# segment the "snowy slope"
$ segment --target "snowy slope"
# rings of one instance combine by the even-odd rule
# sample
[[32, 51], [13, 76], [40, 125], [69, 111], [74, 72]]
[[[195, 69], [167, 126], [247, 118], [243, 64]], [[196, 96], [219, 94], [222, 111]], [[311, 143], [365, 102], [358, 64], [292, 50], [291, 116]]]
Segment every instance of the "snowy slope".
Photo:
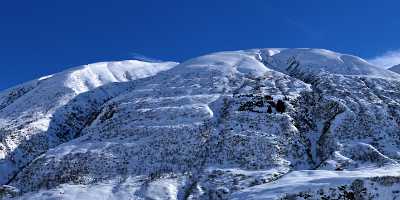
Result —
[[309, 75], [322, 72], [345, 75], [371, 76], [375, 77], [392, 78], [399, 78], [396, 74], [387, 70], [384, 70], [369, 63], [363, 59], [355, 56], [333, 52], [329, 50], [319, 49], [266, 49], [261, 51], [261, 56], [264, 56], [264, 62], [270, 67], [281, 72], [296, 73], [303, 73]]
[[[177, 65], [173, 63], [147, 63], [136, 61], [95, 64], [95, 68], [76, 68], [44, 80], [50, 83], [52, 90], [43, 88], [31, 93], [42, 84], [39, 80], [25, 84], [22, 90], [12, 89], [3, 93], [0, 114], [1, 141], [4, 146], [12, 144], [15, 150], [6, 150], [1, 161], [4, 194], [11, 196], [19, 196], [23, 199], [94, 199], [276, 199], [293, 196], [303, 199], [304, 192], [316, 199], [320, 198], [317, 188], [333, 198], [352, 192], [354, 196], [360, 188], [375, 199], [379, 199], [373, 187], [365, 186], [371, 184], [395, 197], [400, 167], [400, 75], [390, 71], [378, 68], [357, 57], [320, 49], [254, 49], [250, 50], [214, 53], [194, 58]], [[20, 99], [29, 97], [38, 101], [27, 108], [19, 105], [30, 101]], [[12, 91], [16, 94], [14, 98], [7, 97]], [[54, 96], [61, 100], [54, 101]]]
[[115, 82], [124, 82], [146, 77], [151, 76], [161, 71], [169, 69], [177, 64], [173, 62], [159, 63], [150, 63], [133, 60], [128, 61], [95, 63], [74, 68], [64, 72], [45, 77], [26, 83], [7, 90], [0, 93], [0, 137], [2, 142], [0, 144], [0, 169], [2, 173], [0, 175], [0, 183], [5, 183], [23, 166], [53, 145], [48, 143], [52, 139], [57, 144], [57, 138], [50, 138], [47, 130], [52, 119], [59, 108], [68, 103], [75, 97], [80, 94], [94, 89], [100, 86], [109, 84]]
[[[356, 189], [363, 189], [373, 191], [370, 197], [378, 199], [394, 199], [400, 197], [400, 194], [391, 192], [391, 190], [397, 191], [395, 188], [400, 188], [400, 178], [394, 179], [396, 182], [390, 182], [390, 176], [400, 176], [400, 169], [387, 167], [388, 168], [370, 169], [364, 169], [353, 171], [338, 171], [316, 170], [307, 170], [297, 171], [289, 173], [277, 181], [252, 187], [232, 195], [232, 199], [254, 199], [267, 200], [291, 198], [306, 199], [304, 198], [317, 200], [319, 199], [328, 198], [335, 199], [345, 195], [347, 190], [349, 190], [347, 198], [348, 200], [356, 196], [349, 191], [356, 191], [354, 187], [358, 183], [361, 187]], [[369, 199], [366, 194], [362, 199]], [[385, 185], [384, 179], [389, 180]]]
[[392, 67], [388, 69], [388, 70], [398, 73], [400, 73], [400, 65], [396, 65]]

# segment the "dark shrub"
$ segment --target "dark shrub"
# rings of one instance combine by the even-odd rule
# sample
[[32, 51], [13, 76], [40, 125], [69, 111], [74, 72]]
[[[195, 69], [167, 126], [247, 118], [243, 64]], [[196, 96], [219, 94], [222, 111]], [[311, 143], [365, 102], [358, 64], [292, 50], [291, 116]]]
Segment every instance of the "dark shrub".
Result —
[[272, 113], [272, 108], [269, 104], [267, 111], [267, 113]]
[[281, 113], [285, 112], [285, 104], [282, 100], [278, 100], [276, 104], [276, 110]]
[[273, 100], [273, 97], [269, 95], [265, 95], [264, 98], [264, 99], [268, 101], [269, 100]]

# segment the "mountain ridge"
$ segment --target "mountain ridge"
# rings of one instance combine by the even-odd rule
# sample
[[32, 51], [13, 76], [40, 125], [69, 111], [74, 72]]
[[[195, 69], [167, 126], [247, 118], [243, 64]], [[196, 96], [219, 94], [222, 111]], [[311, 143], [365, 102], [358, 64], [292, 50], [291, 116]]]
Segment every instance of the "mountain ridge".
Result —
[[[73, 199], [78, 193], [89, 199], [106, 195], [116, 199], [166, 199], [247, 199], [266, 198], [277, 199], [300, 192], [306, 192], [315, 199], [321, 198], [319, 193], [306, 186], [311, 182], [297, 183], [299, 187], [269, 191], [271, 184], [306, 174], [311, 170], [309, 181], [333, 177], [332, 173], [341, 174], [338, 170], [353, 171], [365, 182], [370, 182], [384, 189], [391, 189], [380, 184], [372, 173], [367, 174], [364, 168], [369, 167], [379, 171], [378, 176], [389, 175], [397, 177], [399, 154], [400, 90], [400, 75], [372, 65], [361, 58], [320, 49], [254, 49], [207, 54], [178, 64], [173, 62], [149, 63], [137, 61], [93, 64], [93, 68], [78, 68], [70, 71], [76, 78], [69, 78], [64, 86], [67, 90], [52, 91], [41, 89], [42, 93], [31, 93], [31, 99], [42, 98], [35, 101], [25, 97], [32, 89], [31, 83], [21, 89], [12, 89], [0, 93], [0, 116], [1, 156], [0, 169], [4, 172], [0, 180], [9, 196], [21, 195], [23, 199], [38, 198], [50, 198]], [[336, 194], [329, 194], [332, 198], [344, 192], [350, 192], [355, 179], [347, 173], [341, 181], [328, 181], [316, 188], [323, 190], [334, 189]], [[33, 82], [58, 86], [57, 82], [51, 83], [55, 76]], [[58, 97], [60, 101], [43, 101], [47, 95]], [[377, 192], [364, 185], [370, 196], [376, 196]], [[344, 191], [337, 189], [340, 183], [349, 185]], [[6, 100], [10, 93], [16, 93], [17, 99]], [[284, 109], [276, 107], [278, 101], [283, 102]], [[102, 188], [107, 192], [96, 194]]]

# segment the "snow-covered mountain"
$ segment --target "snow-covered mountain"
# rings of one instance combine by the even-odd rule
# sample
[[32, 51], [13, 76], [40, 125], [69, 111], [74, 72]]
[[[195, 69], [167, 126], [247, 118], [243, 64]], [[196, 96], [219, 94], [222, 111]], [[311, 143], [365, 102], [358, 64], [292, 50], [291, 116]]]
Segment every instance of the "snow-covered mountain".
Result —
[[[62, 142], [59, 137], [54, 137], [48, 132], [52, 121], [57, 120], [58, 115], [57, 111], [74, 100], [74, 98], [80, 94], [90, 91], [101, 86], [116, 82], [125, 82], [147, 77], [154, 75], [161, 71], [169, 69], [178, 64], [173, 62], [159, 63], [150, 63], [132, 60], [117, 62], [108, 62], [98, 63], [77, 67], [70, 70], [35, 80], [12, 88], [0, 93], [0, 135], [1, 139], [0, 150], [0, 183], [3, 184], [7, 182], [24, 166], [41, 154]], [[105, 92], [100, 98], [104, 98], [108, 95], [112, 95]], [[118, 92], [116, 89], [111, 92]]]
[[219, 52], [191, 59], [180, 64], [172, 62], [151, 63], [142, 61], [128, 61], [92, 64], [76, 68], [18, 86], [0, 93], [0, 185], [0, 195], [5, 198], [34, 199], [344, 199], [385, 199], [400, 198], [400, 75], [373, 65], [358, 57], [319, 49], [253, 49], [243, 51]]

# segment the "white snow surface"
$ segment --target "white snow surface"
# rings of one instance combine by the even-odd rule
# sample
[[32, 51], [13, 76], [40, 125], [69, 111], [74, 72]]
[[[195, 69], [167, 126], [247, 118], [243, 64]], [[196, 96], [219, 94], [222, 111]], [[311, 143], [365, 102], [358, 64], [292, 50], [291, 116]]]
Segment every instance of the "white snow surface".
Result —
[[[135, 200], [147, 199], [162, 200], [176, 200], [178, 187], [179, 187], [178, 179], [164, 179], [153, 182], [149, 184], [149, 188], [146, 192], [141, 191], [142, 180], [136, 177], [127, 179], [123, 184], [118, 183], [118, 180], [109, 181], [109, 182], [91, 185], [80, 185], [62, 184], [60, 187], [49, 190], [43, 190], [33, 193], [28, 193], [20, 197], [21, 200], [33, 200], [54, 199], [77, 200], [75, 199], [84, 200]], [[140, 194], [144, 197], [133, 198], [132, 194]]]
[[398, 65], [396, 65], [388, 69], [389, 70], [400, 74], [400, 64]]
[[[0, 93], [0, 186], [0, 197], [27, 199], [277, 199], [306, 192], [316, 199], [320, 198], [318, 190], [330, 191], [344, 185], [346, 192], [358, 192], [352, 187], [362, 181], [372, 199], [379, 199], [375, 190], [366, 184], [375, 184], [380, 191], [397, 198], [396, 188], [398, 184], [400, 153], [400, 74], [379, 68], [358, 57], [320, 49], [298, 49], [268, 48], [214, 53], [201, 56], [181, 63], [169, 62], [153, 63], [134, 60], [113, 62], [104, 62], [81, 66], [20, 85]], [[375, 177], [384, 177], [383, 183]]]
[[384, 168], [363, 169], [352, 171], [339, 171], [317, 170], [305, 170], [290, 172], [277, 181], [252, 187], [233, 194], [232, 199], [240, 200], [244, 199], [253, 200], [272, 200], [282, 198], [284, 194], [291, 194], [304, 191], [317, 191], [323, 188], [333, 188], [340, 185], [349, 184], [356, 179], [376, 177], [395, 176], [400, 176], [400, 168], [396, 167], [388, 167]]

